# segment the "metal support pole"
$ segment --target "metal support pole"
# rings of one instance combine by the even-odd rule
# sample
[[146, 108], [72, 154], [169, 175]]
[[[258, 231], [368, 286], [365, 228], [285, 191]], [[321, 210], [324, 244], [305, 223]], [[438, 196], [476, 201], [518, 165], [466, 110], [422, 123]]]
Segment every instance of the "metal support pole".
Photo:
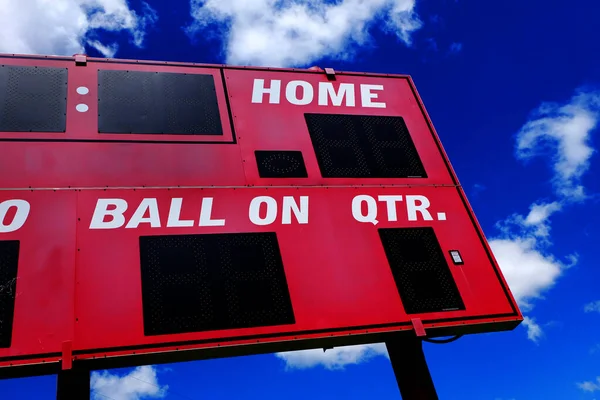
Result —
[[439, 400], [422, 348], [422, 340], [417, 337], [398, 337], [390, 340], [386, 342], [386, 346], [402, 399], [405, 400]]
[[56, 400], [90, 400], [90, 371], [86, 369], [77, 368], [75, 369], [62, 370], [58, 373], [57, 384], [57, 391]]

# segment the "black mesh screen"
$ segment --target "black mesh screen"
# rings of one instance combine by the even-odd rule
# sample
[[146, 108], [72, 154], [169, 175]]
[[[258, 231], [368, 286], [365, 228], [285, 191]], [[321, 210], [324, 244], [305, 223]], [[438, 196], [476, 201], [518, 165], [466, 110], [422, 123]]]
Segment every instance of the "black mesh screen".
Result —
[[100, 133], [166, 134], [205, 135], [223, 135], [213, 75], [204, 74], [193, 74], [98, 70], [99, 83], [98, 104], [98, 129]]
[[402, 117], [325, 114], [304, 114], [322, 176], [332, 178], [399, 178], [418, 177], [423, 178], [427, 176], [414, 144]]
[[63, 68], [33, 67], [0, 65], [0, 131], [7, 132], [64, 132], [66, 127], [67, 69]]
[[412, 314], [458, 310], [464, 310], [465, 307], [444, 255], [434, 232], [433, 228], [391, 228], [379, 229], [379, 234], [406, 313]]
[[222, 234], [152, 236], [140, 237], [141, 268], [144, 324], [145, 335], [155, 335], [289, 324], [295, 323], [294, 316], [281, 257], [275, 233], [232, 233]]
[[11, 346], [13, 318], [16, 293], [16, 285], [18, 264], [19, 252], [19, 241], [0, 241], [0, 348], [7, 348]]
[[255, 151], [256, 158], [259, 176], [263, 178], [304, 178], [308, 176], [301, 151]]

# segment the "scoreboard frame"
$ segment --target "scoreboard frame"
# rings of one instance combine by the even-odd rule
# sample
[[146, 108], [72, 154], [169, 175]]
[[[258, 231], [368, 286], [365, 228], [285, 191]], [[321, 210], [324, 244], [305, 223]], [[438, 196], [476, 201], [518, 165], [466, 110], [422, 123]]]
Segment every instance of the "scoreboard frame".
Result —
[[[43, 162], [30, 172], [23, 169], [13, 177], [0, 178], [3, 198], [15, 193], [45, 193], [45, 197], [61, 196], [73, 206], [73, 228], [82, 217], [81, 208], [90, 206], [80, 202], [81, 192], [98, 192], [98, 199], [115, 190], [150, 193], [147, 197], [162, 197], [151, 192], [165, 189], [177, 193], [193, 190], [208, 191], [240, 190], [276, 192], [284, 186], [300, 194], [310, 190], [352, 191], [365, 185], [370, 191], [374, 187], [410, 192], [420, 185], [407, 180], [363, 179], [360, 185], [351, 179], [323, 178], [307, 187], [300, 178], [267, 181], [235, 165], [237, 156], [249, 160], [257, 147], [252, 140], [259, 140], [249, 135], [246, 141], [242, 120], [254, 121], [238, 100], [241, 85], [253, 76], [272, 81], [286, 75], [299, 81], [335, 82], [345, 79], [358, 85], [367, 77], [383, 82], [399, 80], [406, 83], [412, 98], [422, 119], [421, 123], [431, 135], [429, 139], [438, 154], [428, 153], [424, 162], [437, 163], [434, 174], [422, 179], [419, 184], [445, 193], [454, 192], [465, 211], [477, 237], [477, 244], [485, 253], [508, 304], [507, 312], [487, 316], [477, 315], [433, 319], [406, 318], [400, 323], [358, 326], [344, 328], [265, 333], [260, 335], [234, 335], [226, 340], [206, 339], [161, 342], [81, 349], [77, 345], [76, 334], [64, 338], [60, 351], [12, 355], [0, 353], [0, 377], [28, 376], [52, 373], [78, 365], [88, 369], [99, 369], [224, 357], [378, 342], [386, 341], [391, 335], [424, 335], [434, 337], [511, 330], [520, 324], [523, 318], [463, 190], [411, 77], [403, 75], [333, 71], [329, 69], [295, 69], [248, 67], [172, 62], [92, 58], [82, 55], [63, 57], [16, 55], [0, 55], [3, 65], [67, 67], [78, 72], [68, 78], [66, 126], [64, 132], [25, 134], [18, 132], [0, 132], [0, 145], [8, 149], [4, 164], [0, 163], [0, 171], [10, 165], [22, 166], [25, 153], [42, 154], [50, 144], [56, 149], [77, 145], [92, 151], [96, 145], [113, 144], [115, 153], [128, 146], [127, 154], [140, 157], [134, 167], [140, 174], [128, 183], [120, 178], [117, 170], [103, 186], [96, 184], [101, 175], [86, 178], [87, 171], [58, 174], [35, 177]], [[101, 70], [121, 70], [125, 68], [131, 71], [194, 74], [201, 70], [213, 76], [223, 135], [206, 135], [195, 140], [183, 135], [136, 134], [135, 138], [124, 138], [122, 134], [105, 133], [98, 139], [99, 130], [85, 119], [86, 115], [99, 113], [97, 101], [87, 104], [86, 112], [72, 112], [83, 96], [77, 90]], [[213, 158], [231, 166], [217, 186], [211, 179], [182, 174], [178, 175], [161, 174], [156, 165], [145, 172], [140, 169], [165, 149], [185, 152], [184, 146], [215, 145]], [[366, 115], [389, 115], [390, 111], [374, 107]], [[75, 332], [78, 319], [72, 314], [66, 330]], [[310, 173], [316, 169], [316, 159], [305, 160]], [[17, 238], [17, 233], [0, 234], [0, 240]], [[89, 157], [89, 151], [72, 162], [71, 167]], [[373, 102], [373, 97], [360, 97], [364, 92], [354, 98], [357, 104], [366, 99]], [[222, 149], [221, 144], [239, 148], [239, 152]], [[361, 107], [354, 107], [349, 112], [357, 115], [361, 114]], [[274, 101], [265, 102], [264, 107], [275, 107]], [[331, 104], [324, 109], [338, 111]], [[350, 107], [339, 106], [339, 110], [348, 111]], [[280, 100], [286, 91], [282, 84]], [[299, 106], [279, 104], [280, 108]], [[78, 255], [73, 242], [73, 252]], [[243, 94], [249, 95], [247, 87]], [[76, 298], [72, 301], [77, 308]], [[186, 153], [182, 158], [192, 156]], [[428, 144], [418, 144], [422, 148]]]

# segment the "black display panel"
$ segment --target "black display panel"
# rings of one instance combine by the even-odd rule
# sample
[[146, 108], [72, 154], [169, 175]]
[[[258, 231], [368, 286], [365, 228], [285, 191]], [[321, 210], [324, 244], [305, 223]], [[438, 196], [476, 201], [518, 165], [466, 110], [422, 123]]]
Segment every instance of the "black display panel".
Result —
[[66, 128], [67, 85], [68, 71], [64, 68], [36, 67], [22, 66], [0, 65], [0, 131], [5, 132], [65, 132]]
[[15, 300], [16, 296], [17, 277], [19, 253], [19, 241], [13, 240], [8, 241], [0, 241], [0, 348], [7, 348], [11, 346]]
[[208, 74], [194, 74], [128, 71], [98, 70], [98, 132], [103, 133], [194, 135], [223, 135], [223, 131], [213, 76]]
[[405, 310], [407, 314], [413, 314], [460, 310], [464, 311], [465, 307], [453, 277], [433, 229], [429, 227], [423, 228], [384, 228], [378, 230], [388, 261]]
[[305, 114], [305, 118], [322, 176], [328, 178], [427, 178], [426, 173], [406, 125], [402, 117], [329, 114]]
[[142, 292], [145, 335], [155, 335], [292, 324], [295, 320], [276, 235], [270, 232], [262, 233], [244, 233], [148, 236], [140, 237]]

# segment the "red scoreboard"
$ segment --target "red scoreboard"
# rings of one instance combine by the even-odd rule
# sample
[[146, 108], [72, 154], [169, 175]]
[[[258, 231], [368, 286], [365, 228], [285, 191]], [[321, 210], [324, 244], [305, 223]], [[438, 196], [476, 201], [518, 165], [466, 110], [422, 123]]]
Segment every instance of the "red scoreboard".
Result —
[[0, 367], [0, 374], [13, 373], [17, 366], [69, 369], [72, 363], [86, 363], [94, 368], [373, 342], [397, 332], [424, 328], [427, 337], [514, 329], [523, 320], [409, 76], [338, 72], [330, 70], [268, 69], [127, 60], [96, 59], [79, 56], [61, 58], [0, 55]]

